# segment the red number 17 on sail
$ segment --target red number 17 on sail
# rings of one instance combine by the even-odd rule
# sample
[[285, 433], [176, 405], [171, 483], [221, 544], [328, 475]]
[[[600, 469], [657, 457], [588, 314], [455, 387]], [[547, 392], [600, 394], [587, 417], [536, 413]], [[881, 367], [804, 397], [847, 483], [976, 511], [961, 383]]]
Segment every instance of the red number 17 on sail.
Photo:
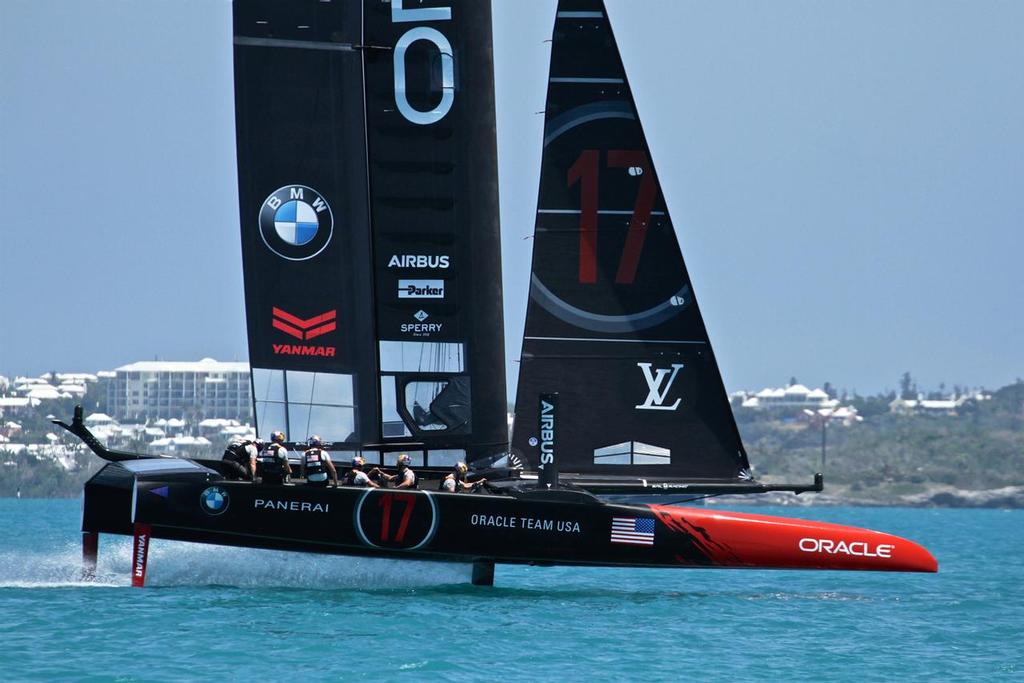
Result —
[[[630, 174], [641, 178], [622, 254], [615, 278], [616, 284], [632, 284], [635, 280], [637, 269], [656, 195], [657, 188], [647, 155], [643, 150], [608, 150], [607, 155], [607, 167], [612, 168], [628, 168]], [[587, 284], [597, 283], [597, 246], [599, 183], [599, 150], [584, 150], [568, 171], [568, 187], [580, 183], [579, 283]]]

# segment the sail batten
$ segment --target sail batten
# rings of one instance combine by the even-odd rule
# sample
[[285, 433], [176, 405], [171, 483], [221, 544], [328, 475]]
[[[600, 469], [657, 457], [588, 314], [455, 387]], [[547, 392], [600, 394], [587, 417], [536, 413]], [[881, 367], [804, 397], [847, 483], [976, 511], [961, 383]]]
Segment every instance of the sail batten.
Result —
[[538, 466], [534, 412], [538, 394], [560, 392], [561, 468], [565, 471], [594, 474], [729, 480], [748, 476], [748, 464], [667, 207], [602, 0], [560, 0], [554, 24], [530, 290], [516, 408], [513, 452], [529, 469]]

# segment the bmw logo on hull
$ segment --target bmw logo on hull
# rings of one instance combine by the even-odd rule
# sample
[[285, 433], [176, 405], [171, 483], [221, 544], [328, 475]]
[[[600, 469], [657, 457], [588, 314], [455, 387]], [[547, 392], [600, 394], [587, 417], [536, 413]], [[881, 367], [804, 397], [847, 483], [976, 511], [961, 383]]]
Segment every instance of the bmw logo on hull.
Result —
[[330, 241], [333, 233], [333, 216], [330, 206], [322, 195], [312, 188], [301, 185], [285, 185], [269, 195], [262, 204], [259, 215], [259, 227], [263, 241], [275, 253], [285, 259], [299, 261], [312, 258], [324, 250]]
[[206, 489], [200, 494], [200, 507], [207, 513], [213, 515], [218, 515], [223, 513], [228, 509], [230, 498], [228, 492], [223, 488], [214, 486]]

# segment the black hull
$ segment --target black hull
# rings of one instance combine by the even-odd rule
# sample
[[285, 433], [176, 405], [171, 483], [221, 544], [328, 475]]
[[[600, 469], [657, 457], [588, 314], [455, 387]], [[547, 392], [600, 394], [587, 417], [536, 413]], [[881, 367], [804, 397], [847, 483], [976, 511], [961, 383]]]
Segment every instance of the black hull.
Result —
[[83, 532], [137, 535], [144, 529], [146, 540], [161, 539], [314, 553], [473, 563], [484, 571], [494, 563], [586, 566], [865, 569], [892, 571], [936, 571], [935, 559], [917, 544], [887, 534], [817, 522], [657, 505], [622, 505], [606, 503], [583, 491], [508, 489], [501, 493], [478, 494], [339, 487], [317, 488], [301, 485], [263, 485], [227, 480], [215, 471], [190, 461], [162, 459], [108, 464], [85, 487]]

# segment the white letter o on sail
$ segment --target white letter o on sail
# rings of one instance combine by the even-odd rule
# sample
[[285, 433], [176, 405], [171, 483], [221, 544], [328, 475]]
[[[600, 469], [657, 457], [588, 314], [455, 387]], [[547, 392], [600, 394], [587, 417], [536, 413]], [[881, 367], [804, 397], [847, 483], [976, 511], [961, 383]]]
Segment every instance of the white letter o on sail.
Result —
[[[454, 63], [452, 49], [449, 42], [444, 35], [435, 29], [421, 26], [409, 30], [397, 41], [394, 52], [394, 73], [396, 105], [403, 116], [412, 123], [423, 125], [435, 123], [443, 118], [449, 111], [454, 101]], [[411, 106], [406, 96], [406, 79], [405, 56], [407, 48], [418, 40], [428, 40], [436, 46], [441, 56], [442, 80], [442, 96], [440, 102], [430, 111], [420, 111]]]

